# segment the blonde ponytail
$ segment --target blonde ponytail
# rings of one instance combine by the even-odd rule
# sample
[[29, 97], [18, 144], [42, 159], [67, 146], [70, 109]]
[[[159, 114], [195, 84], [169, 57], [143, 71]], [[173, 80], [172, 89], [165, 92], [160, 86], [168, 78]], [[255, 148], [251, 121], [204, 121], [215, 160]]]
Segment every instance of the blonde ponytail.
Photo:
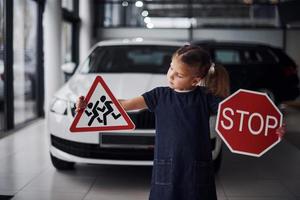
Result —
[[208, 73], [213, 74], [215, 71], [215, 64], [216, 63], [212, 62], [209, 68]]
[[212, 63], [210, 67], [206, 76], [201, 80], [201, 84], [202, 86], [206, 86], [209, 90], [211, 92], [215, 95], [221, 97], [225, 98], [226, 97], [230, 94], [230, 86], [229, 75], [226, 69], [221, 65]]

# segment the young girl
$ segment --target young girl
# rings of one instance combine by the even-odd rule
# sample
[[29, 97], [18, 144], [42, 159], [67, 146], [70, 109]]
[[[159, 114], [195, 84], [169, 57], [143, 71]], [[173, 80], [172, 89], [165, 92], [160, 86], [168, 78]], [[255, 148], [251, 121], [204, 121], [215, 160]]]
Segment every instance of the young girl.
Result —
[[[167, 80], [170, 87], [159, 87], [145, 93], [141, 96], [126, 100], [119, 100], [125, 110], [148, 109], [155, 113], [156, 121], [156, 131], [154, 157], [154, 162], [149, 200], [213, 200], [217, 199], [214, 179], [214, 172], [211, 154], [209, 127], [209, 115], [217, 113], [218, 103], [229, 94], [229, 79], [225, 68], [213, 64], [208, 53], [198, 46], [186, 45], [176, 51], [173, 56], [167, 75]], [[80, 97], [77, 103], [77, 111], [86, 107], [85, 97]], [[207, 87], [199, 86], [200, 82]]]

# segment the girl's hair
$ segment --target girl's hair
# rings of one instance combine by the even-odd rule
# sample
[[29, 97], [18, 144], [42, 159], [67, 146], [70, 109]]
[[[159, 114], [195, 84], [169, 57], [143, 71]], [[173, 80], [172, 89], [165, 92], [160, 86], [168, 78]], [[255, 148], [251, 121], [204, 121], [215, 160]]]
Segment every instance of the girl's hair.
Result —
[[209, 71], [205, 77], [201, 80], [201, 85], [202, 85], [208, 88], [210, 92], [217, 96], [219, 96], [224, 98], [230, 95], [230, 80], [229, 75], [226, 69], [226, 68], [221, 65], [217, 64], [218, 65], [214, 65], [213, 70], [209, 70]]
[[209, 91], [213, 93], [214, 95], [222, 97], [226, 97], [230, 94], [229, 77], [227, 70], [221, 65], [215, 65], [212, 61], [210, 55], [207, 51], [200, 47], [195, 45], [185, 45], [178, 49], [173, 56], [177, 56], [181, 61], [191, 67], [196, 67], [200, 70], [198, 75], [202, 79], [200, 85], [207, 87]]
[[208, 52], [198, 46], [194, 45], [184, 45], [184, 46], [178, 49], [173, 56], [174, 57], [179, 57], [182, 62], [192, 67], [197, 67], [199, 70], [199, 76], [202, 78], [206, 76], [211, 65], [211, 58]]

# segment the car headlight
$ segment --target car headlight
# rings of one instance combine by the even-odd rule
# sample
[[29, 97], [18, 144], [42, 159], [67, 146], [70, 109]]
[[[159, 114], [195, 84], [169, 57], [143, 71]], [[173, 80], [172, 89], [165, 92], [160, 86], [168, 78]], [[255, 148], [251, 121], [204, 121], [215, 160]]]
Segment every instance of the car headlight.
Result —
[[50, 108], [50, 111], [55, 113], [63, 115], [67, 115], [67, 101], [65, 100], [60, 99], [56, 98], [56, 100], [55, 98]]

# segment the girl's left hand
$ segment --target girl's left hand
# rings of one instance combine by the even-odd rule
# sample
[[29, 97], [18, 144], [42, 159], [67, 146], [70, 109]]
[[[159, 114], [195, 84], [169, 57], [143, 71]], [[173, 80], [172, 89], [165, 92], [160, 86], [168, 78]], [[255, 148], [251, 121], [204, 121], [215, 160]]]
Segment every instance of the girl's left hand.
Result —
[[286, 124], [284, 123], [283, 122], [282, 126], [277, 129], [276, 130], [276, 134], [278, 134], [278, 136], [281, 140], [283, 137], [286, 133]]

